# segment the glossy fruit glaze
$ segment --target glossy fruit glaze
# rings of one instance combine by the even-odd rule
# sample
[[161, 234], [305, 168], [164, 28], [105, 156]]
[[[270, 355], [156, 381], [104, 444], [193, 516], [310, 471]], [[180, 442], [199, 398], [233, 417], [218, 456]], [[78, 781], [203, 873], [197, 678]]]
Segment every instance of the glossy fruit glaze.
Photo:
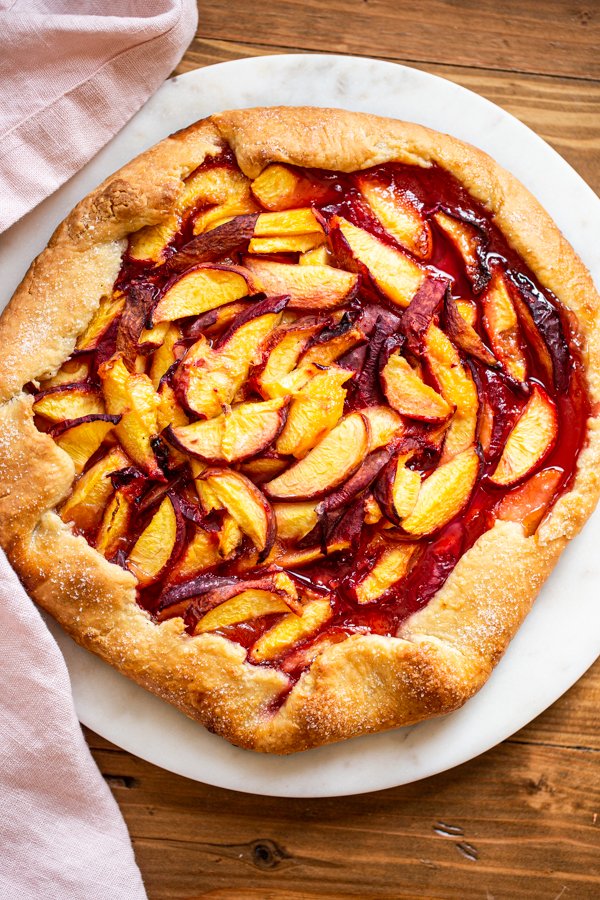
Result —
[[[311, 662], [304, 650], [327, 635], [333, 642], [355, 633], [395, 634], [403, 621], [426, 604], [443, 585], [462, 555], [494, 524], [499, 506], [507, 493], [520, 491], [520, 485], [504, 490], [488, 480], [496, 466], [509, 433], [525, 406], [534, 384], [541, 384], [557, 406], [559, 438], [543, 461], [543, 468], [557, 471], [554, 494], [545, 505], [544, 513], [570, 484], [584, 439], [589, 408], [576, 330], [567, 311], [550, 292], [543, 290], [518, 254], [510, 248], [489, 214], [446, 172], [434, 165], [429, 169], [389, 163], [365, 173], [388, 190], [408, 195], [431, 229], [433, 250], [425, 265], [452, 278], [452, 297], [470, 301], [477, 310], [476, 331], [486, 341], [481, 322], [481, 289], [475, 290], [459, 251], [433, 217], [439, 209], [472, 224], [480, 236], [480, 266], [484, 286], [491, 272], [500, 271], [511, 278], [514, 289], [522, 293], [535, 319], [544, 322], [546, 340], [563, 346], [550, 348], [555, 366], [550, 374], [521, 330], [519, 347], [527, 363], [528, 377], [525, 384], [519, 384], [501, 368], [493, 368], [476, 359], [460, 353], [476, 384], [480, 403], [485, 400], [496, 414], [486, 453], [481, 452], [481, 470], [475, 489], [463, 510], [434, 534], [420, 538], [421, 549], [408, 575], [386, 590], [376, 602], [362, 605], [356, 602], [355, 587], [374, 565], [373, 537], [381, 532], [383, 522], [363, 527], [350, 550], [287, 571], [300, 590], [312, 597], [329, 597], [334, 613], [326, 624], [269, 663], [283, 668], [294, 680]], [[223, 521], [218, 511], [206, 514], [198, 505], [191, 474], [185, 465], [173, 466], [160, 439], [155, 444], [166, 482], [130, 480], [135, 484], [137, 512], [112, 561], [125, 565], [129, 547], [144, 529], [167, 491], [177, 494], [183, 503], [188, 539], [198, 523], [209, 531], [218, 529]], [[326, 230], [336, 215], [373, 234], [390, 247], [398, 246], [359, 193], [357, 176], [310, 170], [295, 170], [312, 186], [311, 202]], [[131, 258], [126, 252], [115, 289], [130, 295], [133, 289], [144, 290], [155, 304], [174, 278], [168, 266]], [[249, 649], [281, 616], [275, 613], [219, 629], [218, 633]], [[358, 316], [373, 303], [402, 317], [402, 313], [362, 271], [360, 291], [345, 308], [353, 316]], [[99, 366], [115, 354], [119, 322], [114, 322], [94, 351], [82, 356], [90, 364], [86, 382], [95, 385]], [[226, 560], [210, 571], [219, 576], [247, 579], [266, 572], [265, 565], [244, 571], [239, 564], [252, 548], [246, 537], [233, 559]], [[164, 258], [171, 260], [193, 237], [194, 220], [205, 207], [197, 206], [188, 212], [167, 247]], [[138, 591], [140, 605], [155, 615], [163, 584], [157, 583]], [[366, 407], [357, 376], [348, 384], [344, 413]], [[202, 611], [191, 596], [183, 608], [174, 606], [172, 613], [182, 615], [192, 634]], [[439, 462], [439, 452], [428, 450], [411, 463], [425, 473]], [[227, 152], [200, 169], [223, 164], [236, 168], [234, 157]], [[413, 422], [407, 427], [421, 438], [433, 431], [433, 426]], [[282, 262], [297, 262], [298, 253], [272, 255], [270, 259]], [[317, 529], [302, 542], [303, 547], [320, 544], [320, 536]], [[107, 450], [103, 446], [86, 464], [86, 472]], [[240, 264], [244, 254], [236, 250], [227, 261]], [[126, 470], [113, 482], [124, 485], [129, 477]], [[48, 423], [38, 416], [38, 426], [47, 431]], [[95, 534], [82, 532], [93, 545]], [[434, 384], [426, 368], [423, 379]], [[183, 341], [182, 354], [191, 345]], [[377, 402], [386, 402], [381, 393]]]

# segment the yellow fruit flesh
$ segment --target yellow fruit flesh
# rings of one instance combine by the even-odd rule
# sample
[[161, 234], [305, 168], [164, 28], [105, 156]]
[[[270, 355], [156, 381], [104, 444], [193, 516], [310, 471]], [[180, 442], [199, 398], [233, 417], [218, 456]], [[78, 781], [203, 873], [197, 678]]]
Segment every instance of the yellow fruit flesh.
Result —
[[253, 646], [249, 655], [252, 662], [264, 662], [275, 659], [280, 656], [296, 643], [312, 634], [325, 624], [332, 615], [332, 611], [328, 599], [310, 601], [304, 608], [301, 617], [291, 612], [287, 615], [266, 632]]

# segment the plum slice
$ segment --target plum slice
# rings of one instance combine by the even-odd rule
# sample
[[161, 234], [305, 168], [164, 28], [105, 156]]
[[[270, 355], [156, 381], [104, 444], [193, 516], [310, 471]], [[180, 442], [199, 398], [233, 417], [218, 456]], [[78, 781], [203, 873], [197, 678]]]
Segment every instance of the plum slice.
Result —
[[522, 413], [509, 434], [499, 461], [490, 478], [491, 483], [500, 486], [507, 487], [517, 483], [540, 467], [554, 446], [558, 435], [558, 416], [555, 404], [540, 385], [534, 384], [531, 395]]
[[206, 263], [214, 262], [246, 248], [253, 235], [258, 214], [237, 215], [231, 220], [215, 227], [206, 233], [197, 235], [166, 261], [161, 268], [161, 273], [172, 275], [183, 272], [188, 269]]
[[202, 314], [213, 309], [241, 299], [258, 292], [256, 282], [249, 271], [243, 267], [231, 265], [203, 264], [177, 278], [165, 291], [152, 313], [152, 322], [156, 324]]
[[329, 224], [333, 249], [344, 265], [352, 266], [359, 272], [366, 272], [380, 292], [390, 301], [401, 308], [407, 307], [426, 277], [426, 271], [405, 253], [384, 243], [368, 232], [352, 224], [344, 218], [333, 216]]
[[389, 358], [381, 372], [381, 378], [383, 390], [391, 407], [404, 416], [418, 420], [433, 423], [445, 422], [454, 411], [445, 399], [436, 392], [433, 388], [426, 384], [412, 368], [406, 359], [396, 350]]
[[402, 529], [409, 534], [422, 536], [434, 533], [453, 519], [463, 510], [471, 495], [480, 471], [480, 458], [474, 446], [461, 452], [437, 468], [422, 483], [416, 503], [411, 513], [402, 520]]
[[286, 500], [318, 498], [331, 491], [344, 481], [351, 477], [366, 456], [369, 446], [369, 428], [367, 420], [359, 413], [352, 413], [341, 420], [307, 455], [264, 486], [265, 493], [272, 498]]
[[449, 292], [447, 292], [445, 302], [445, 310], [446, 327], [448, 335], [455, 345], [471, 356], [479, 360], [488, 366], [494, 367], [498, 365], [496, 358], [484, 344], [474, 327], [461, 312], [456, 302]]
[[358, 279], [355, 274], [327, 266], [300, 266], [249, 257], [245, 257], [244, 264], [252, 273], [260, 284], [263, 291], [269, 296], [289, 295], [289, 308], [303, 310], [329, 310], [338, 308], [351, 300], [356, 292]]
[[307, 638], [321, 628], [333, 615], [329, 599], [317, 599], [309, 602], [303, 608], [301, 616], [291, 613], [287, 614], [261, 637], [252, 647], [249, 653], [249, 660], [256, 663], [272, 661], [278, 658], [300, 641]]
[[571, 365], [571, 358], [561, 319], [557, 310], [550, 302], [532, 283], [526, 276], [520, 273], [514, 273], [512, 277], [516, 288], [513, 293], [520, 323], [527, 338], [533, 348], [549, 382], [553, 384], [558, 393], [565, 393], [569, 389]]
[[457, 210], [451, 212], [441, 209], [434, 214], [434, 218], [437, 224], [452, 242], [462, 257], [467, 275], [476, 294], [484, 288], [489, 278], [489, 272], [486, 264], [485, 255], [488, 242], [488, 238], [482, 225], [467, 214]]
[[445, 296], [448, 290], [448, 282], [439, 278], [428, 277], [419, 288], [402, 317], [400, 325], [401, 332], [406, 336], [409, 349], [416, 355], [420, 355], [423, 351], [423, 343], [424, 337], [435, 316], [441, 308]]
[[183, 548], [185, 537], [185, 523], [174, 495], [166, 495], [162, 501], [157, 511], [134, 545], [127, 559], [127, 566], [137, 579], [140, 587], [146, 587], [160, 579], [166, 571], [170, 564], [176, 560]]

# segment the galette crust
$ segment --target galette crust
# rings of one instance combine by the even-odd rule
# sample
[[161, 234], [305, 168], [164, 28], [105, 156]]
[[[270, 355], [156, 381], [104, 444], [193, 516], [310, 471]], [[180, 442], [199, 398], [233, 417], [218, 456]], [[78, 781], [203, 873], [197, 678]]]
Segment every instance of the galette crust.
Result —
[[[202, 121], [164, 140], [110, 177], [73, 210], [32, 265], [0, 321], [0, 541], [31, 596], [79, 642], [136, 681], [237, 745], [258, 751], [289, 753], [362, 734], [413, 723], [458, 708], [483, 685], [532, 605], [539, 590], [569, 540], [576, 535], [595, 507], [600, 490], [600, 300], [587, 270], [542, 207], [520, 183], [484, 153], [449, 136], [413, 124], [345, 111], [310, 108], [272, 108], [224, 112]], [[588, 421], [587, 442], [579, 458], [574, 480], [533, 537], [527, 537], [518, 523], [498, 522], [462, 557], [446, 583], [425, 608], [405, 621], [397, 638], [358, 634], [323, 651], [279, 706], [278, 699], [289, 683], [280, 670], [246, 664], [244, 648], [216, 635], [187, 636], [179, 617], [157, 626], [136, 602], [134, 576], [110, 563], [64, 524], [54, 510], [71, 488], [75, 470], [69, 456], [33, 425], [32, 399], [22, 386], [54, 374], [72, 351], [76, 340], [116, 278], [128, 233], [165, 219], [185, 179], [208, 155], [218, 154], [227, 142], [245, 174], [254, 179], [269, 162], [280, 162], [348, 172], [395, 160], [425, 166], [436, 163], [449, 171], [489, 210], [511, 246], [577, 319], [594, 417]]]

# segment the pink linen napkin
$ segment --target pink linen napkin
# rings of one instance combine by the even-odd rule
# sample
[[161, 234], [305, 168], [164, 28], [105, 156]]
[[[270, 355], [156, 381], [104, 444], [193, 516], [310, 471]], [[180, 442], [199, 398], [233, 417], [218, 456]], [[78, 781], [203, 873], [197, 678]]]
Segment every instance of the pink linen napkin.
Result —
[[39, 613], [25, 593], [4, 555], [0, 553], [0, 899], [9, 900], [141, 900], [146, 896], [124, 822], [109, 789], [97, 769], [82, 734], [74, 710], [68, 673], [62, 655]]
[[6, 229], [73, 175], [121, 128], [173, 70], [193, 36], [197, 19], [196, 0], [0, 0], [0, 232]]
[[[123, 819], [88, 750], [75, 715], [67, 670], [58, 646], [0, 550], [0, 900], [143, 900], [146, 896]], [[118, 131], [174, 68], [194, 34], [197, 16], [195, 0], [0, 0], [0, 233], [72, 176]]]

